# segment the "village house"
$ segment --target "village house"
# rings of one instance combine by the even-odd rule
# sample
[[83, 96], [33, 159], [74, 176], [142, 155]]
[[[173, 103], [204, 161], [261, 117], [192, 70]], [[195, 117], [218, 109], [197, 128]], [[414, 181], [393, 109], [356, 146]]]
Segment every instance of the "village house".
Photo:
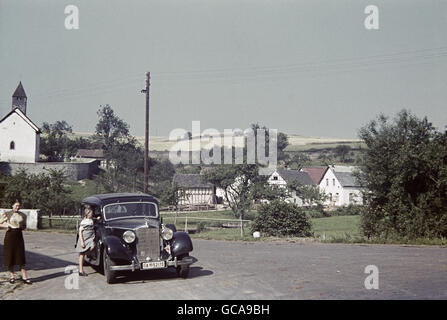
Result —
[[82, 160], [80, 161], [87, 160], [95, 160], [99, 161], [100, 165], [100, 167], [105, 168], [105, 162], [104, 151], [101, 149], [78, 149], [77, 153], [76, 154], [72, 159], [73, 160]]
[[325, 201], [325, 205], [335, 207], [347, 206], [351, 204], [363, 204], [363, 196], [361, 187], [354, 175], [354, 171], [356, 168], [352, 166], [329, 166], [319, 184], [320, 190], [327, 195], [327, 200]]
[[305, 172], [306, 172], [312, 180], [313, 184], [318, 186], [320, 183], [323, 177], [328, 169], [328, 166], [325, 166], [321, 167], [304, 167], [299, 170]]
[[[290, 184], [295, 181], [303, 185], [312, 185], [314, 184], [311, 178], [307, 172], [300, 171], [296, 170], [281, 168], [276, 168], [267, 180], [270, 185], [274, 185], [285, 188], [289, 188]], [[290, 195], [284, 200], [287, 202], [296, 204], [298, 206], [303, 206], [303, 200], [298, 197], [295, 190], [290, 190]]]
[[185, 209], [198, 209], [196, 210], [204, 209], [215, 208], [216, 200], [216, 189], [214, 184], [207, 182], [203, 180], [203, 176], [199, 174], [184, 174], [176, 173], [173, 178], [173, 183], [177, 184], [181, 188], [184, 190], [184, 197], [180, 198], [179, 205]]

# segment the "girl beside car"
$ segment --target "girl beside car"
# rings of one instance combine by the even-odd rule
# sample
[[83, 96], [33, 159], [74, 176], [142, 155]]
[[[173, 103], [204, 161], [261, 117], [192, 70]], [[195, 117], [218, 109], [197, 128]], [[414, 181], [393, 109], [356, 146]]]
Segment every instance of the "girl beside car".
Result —
[[[84, 257], [86, 253], [93, 250], [95, 246], [94, 242], [95, 234], [93, 216], [93, 211], [90, 207], [86, 207], [84, 214], [85, 213], [83, 220], [80, 222], [77, 242], [75, 246], [78, 253], [79, 251], [79, 276], [89, 276], [84, 270]], [[100, 220], [100, 217], [96, 218]]]

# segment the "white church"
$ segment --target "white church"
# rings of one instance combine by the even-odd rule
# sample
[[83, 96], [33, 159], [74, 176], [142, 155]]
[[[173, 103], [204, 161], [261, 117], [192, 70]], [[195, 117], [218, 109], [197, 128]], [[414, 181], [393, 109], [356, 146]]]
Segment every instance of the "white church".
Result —
[[21, 82], [20, 82], [12, 97], [12, 107], [10, 112], [0, 120], [0, 162], [21, 163], [36, 163], [39, 158], [40, 129], [26, 116], [27, 102], [27, 97]]

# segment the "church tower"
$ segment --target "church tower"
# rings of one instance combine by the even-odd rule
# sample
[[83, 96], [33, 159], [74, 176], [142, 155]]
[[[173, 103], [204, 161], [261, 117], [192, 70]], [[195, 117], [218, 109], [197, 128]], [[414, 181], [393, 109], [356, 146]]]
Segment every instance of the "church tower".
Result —
[[15, 108], [19, 108], [26, 116], [27, 97], [21, 82], [20, 82], [14, 93], [12, 97], [12, 109], [13, 111]]

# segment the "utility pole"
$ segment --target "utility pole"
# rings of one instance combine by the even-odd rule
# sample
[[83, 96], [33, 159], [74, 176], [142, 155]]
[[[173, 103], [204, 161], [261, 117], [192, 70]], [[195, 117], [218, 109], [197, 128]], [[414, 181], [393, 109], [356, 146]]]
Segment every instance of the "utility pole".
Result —
[[146, 88], [142, 90], [141, 91], [141, 92], [146, 94], [146, 98], [145, 129], [145, 140], [144, 161], [144, 193], [147, 193], [148, 189], [149, 165], [148, 167], [149, 157], [149, 98], [150, 76], [150, 72], [146, 72]]

